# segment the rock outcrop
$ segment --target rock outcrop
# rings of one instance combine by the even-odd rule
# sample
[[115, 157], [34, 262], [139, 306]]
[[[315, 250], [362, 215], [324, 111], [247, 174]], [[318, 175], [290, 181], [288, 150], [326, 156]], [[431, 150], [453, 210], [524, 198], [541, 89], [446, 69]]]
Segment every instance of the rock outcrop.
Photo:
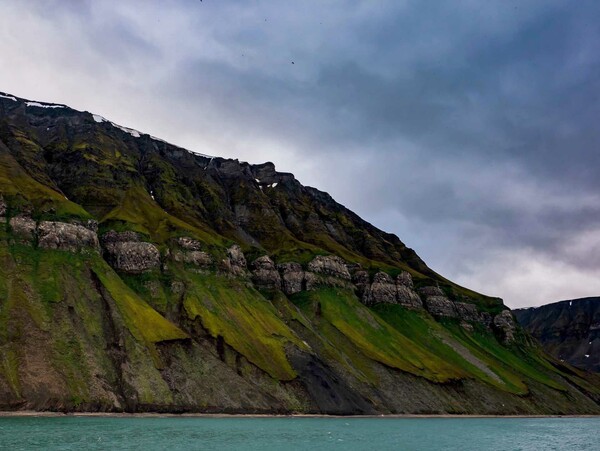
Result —
[[92, 220], [71, 223], [51, 221], [42, 221], [38, 224], [29, 215], [21, 215], [10, 218], [9, 224], [12, 233], [21, 243], [32, 244], [36, 242], [39, 247], [46, 249], [51, 249], [76, 252], [86, 249], [90, 249], [99, 250], [99, 244], [97, 234], [97, 222]]
[[198, 241], [188, 237], [180, 237], [174, 240], [176, 248], [172, 250], [170, 254], [172, 259], [177, 262], [181, 262], [194, 265], [203, 268], [210, 267], [213, 261], [211, 255], [202, 250], [202, 244]]
[[252, 280], [255, 286], [260, 289], [271, 290], [279, 290], [282, 286], [282, 279], [273, 261], [267, 256], [261, 256], [252, 262]]
[[410, 309], [418, 310], [423, 308], [423, 303], [418, 294], [414, 291], [414, 287], [412, 277], [407, 271], [402, 271], [396, 278], [396, 296], [398, 304]]
[[98, 237], [96, 232], [98, 224], [94, 221], [88, 224], [89, 228], [82, 225], [69, 223], [60, 222], [42, 221], [37, 228], [38, 242], [39, 247], [49, 249], [53, 249], [76, 252], [86, 248], [99, 249], [99, 244]]
[[278, 264], [278, 269], [281, 275], [283, 292], [287, 295], [291, 295], [302, 291], [304, 287], [305, 274], [300, 264], [293, 262]]
[[510, 344], [515, 341], [516, 325], [512, 313], [508, 310], [503, 310], [502, 312], [494, 317], [493, 322], [494, 329], [499, 333], [502, 341], [506, 344]]
[[160, 267], [160, 253], [158, 249], [154, 244], [141, 241], [139, 235], [135, 232], [128, 231], [124, 232], [109, 231], [102, 236], [102, 244], [105, 260], [115, 269], [124, 273], [139, 274]]
[[368, 272], [363, 270], [356, 270], [352, 275], [352, 282], [356, 288], [357, 295], [364, 303], [364, 297], [367, 292], [370, 288], [370, 278]]
[[36, 234], [36, 223], [31, 217], [25, 216], [18, 216], [10, 218], [9, 225], [11, 230], [13, 234], [20, 242], [27, 243], [31, 243], [35, 240]]
[[246, 275], [247, 267], [247, 263], [244, 255], [239, 245], [236, 244], [227, 249], [227, 258], [225, 262], [224, 261], [226, 271], [227, 271], [236, 276], [242, 276]]
[[308, 265], [308, 269], [309, 271], [320, 275], [332, 277], [348, 281], [351, 281], [351, 276], [343, 259], [337, 256], [316, 256]]
[[369, 289], [365, 290], [363, 297], [363, 302], [367, 305], [386, 303], [393, 304], [397, 302], [397, 288], [392, 278], [387, 274], [383, 272], [379, 272], [374, 275], [373, 282]]
[[437, 317], [454, 318], [458, 318], [458, 313], [454, 304], [450, 299], [448, 299], [440, 288], [432, 286], [428, 286], [420, 289], [419, 291], [424, 300], [426, 310], [432, 315]]

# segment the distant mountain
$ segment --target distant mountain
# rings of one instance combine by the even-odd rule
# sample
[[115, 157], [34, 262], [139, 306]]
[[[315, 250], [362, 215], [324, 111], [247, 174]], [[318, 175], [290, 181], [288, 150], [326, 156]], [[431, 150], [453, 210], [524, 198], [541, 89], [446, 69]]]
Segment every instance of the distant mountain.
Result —
[[459, 286], [434, 272], [396, 236], [377, 229], [321, 191], [301, 184], [292, 174], [277, 172], [272, 163], [254, 164], [194, 153], [87, 112], [0, 93], [0, 409], [274, 413], [474, 413], [485, 414], [600, 413], [600, 378], [567, 365], [544, 353], [515, 321], [500, 299], [485, 296]]
[[600, 297], [589, 297], [580, 299], [568, 300], [545, 305], [535, 308], [518, 309], [513, 311], [520, 324], [524, 327], [542, 344], [546, 351], [563, 361], [589, 371], [600, 372]]

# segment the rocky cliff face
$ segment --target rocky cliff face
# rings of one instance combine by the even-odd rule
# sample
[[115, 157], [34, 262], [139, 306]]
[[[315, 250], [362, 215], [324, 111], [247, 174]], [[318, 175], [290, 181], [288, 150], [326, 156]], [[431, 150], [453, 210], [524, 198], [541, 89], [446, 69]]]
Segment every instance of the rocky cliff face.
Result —
[[45, 108], [8, 95], [0, 97], [0, 409], [95, 410], [99, 411], [389, 413], [600, 413], [600, 381], [594, 377], [555, 361], [530, 343], [500, 299], [487, 297], [457, 285], [436, 274], [395, 236], [376, 229], [321, 191], [301, 185], [292, 174], [277, 172], [272, 162], [258, 165], [196, 154], [111, 123], [95, 115], [61, 106]]
[[126, 273], [137, 274], [156, 269], [160, 266], [160, 253], [157, 247], [151, 243], [141, 241], [139, 234], [131, 231], [125, 232], [120, 232], [110, 231], [102, 236], [102, 245], [107, 262], [115, 269]]
[[535, 337], [547, 351], [561, 360], [590, 371], [600, 372], [600, 297], [592, 297], [558, 302], [535, 308], [518, 309], [514, 311], [519, 323]]

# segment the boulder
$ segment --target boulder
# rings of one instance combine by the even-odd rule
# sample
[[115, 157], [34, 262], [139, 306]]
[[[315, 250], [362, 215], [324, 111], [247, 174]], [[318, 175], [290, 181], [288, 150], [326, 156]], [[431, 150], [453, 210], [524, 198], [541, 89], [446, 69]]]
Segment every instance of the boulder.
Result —
[[99, 249], [99, 244], [97, 234], [92, 230], [82, 225], [61, 222], [43, 221], [39, 225], [37, 230], [39, 247], [47, 249], [55, 249], [75, 252], [86, 248]]
[[283, 290], [286, 295], [290, 295], [302, 291], [305, 275], [301, 265], [299, 263], [289, 262], [278, 265], [278, 269], [281, 275], [282, 285]]
[[273, 261], [267, 256], [261, 256], [252, 262], [252, 280], [257, 288], [271, 290], [280, 290], [282, 286], [282, 279]]
[[308, 265], [308, 270], [317, 274], [334, 277], [349, 281], [351, 280], [351, 276], [343, 259], [337, 256], [316, 256]]
[[129, 231], [123, 232], [110, 231], [102, 236], [102, 242], [105, 258], [114, 269], [127, 273], [136, 274], [145, 272], [160, 267], [160, 253], [158, 249], [154, 244], [140, 241], [140, 237], [137, 233]]

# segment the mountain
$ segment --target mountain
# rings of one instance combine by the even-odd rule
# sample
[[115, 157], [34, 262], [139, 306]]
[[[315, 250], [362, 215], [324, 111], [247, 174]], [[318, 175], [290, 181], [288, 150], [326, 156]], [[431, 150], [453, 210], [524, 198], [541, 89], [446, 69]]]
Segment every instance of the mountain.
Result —
[[0, 93], [0, 410], [122, 411], [376, 414], [383, 413], [462, 413], [499, 414], [600, 413], [600, 378], [550, 357], [519, 327], [501, 299], [488, 297], [459, 286], [435, 273], [395, 235], [384, 233], [333, 200], [327, 193], [302, 185], [292, 174], [277, 172], [272, 163], [253, 164], [194, 153], [86, 112]]
[[589, 371], [600, 372], [600, 297], [590, 297], [553, 303], [534, 308], [518, 309], [514, 311], [516, 317], [520, 324], [527, 330], [540, 342], [546, 351], [560, 360]]

